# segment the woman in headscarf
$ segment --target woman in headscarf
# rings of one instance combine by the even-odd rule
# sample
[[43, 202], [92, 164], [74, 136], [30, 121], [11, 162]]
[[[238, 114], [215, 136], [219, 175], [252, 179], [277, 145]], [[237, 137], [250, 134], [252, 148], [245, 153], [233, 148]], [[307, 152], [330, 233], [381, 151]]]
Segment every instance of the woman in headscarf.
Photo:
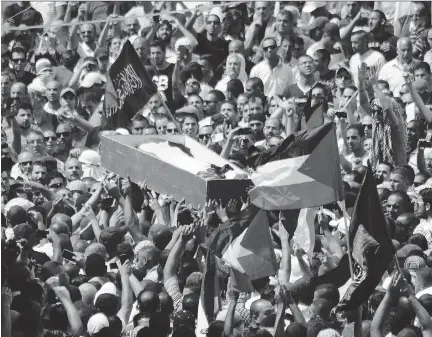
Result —
[[234, 53], [228, 56], [226, 63], [226, 67], [225, 74], [220, 81], [216, 85], [215, 89], [224, 92], [226, 96], [227, 90], [227, 85], [230, 80], [235, 79], [239, 79], [244, 85], [248, 78], [247, 74], [245, 69], [246, 65], [244, 57], [240, 54]]

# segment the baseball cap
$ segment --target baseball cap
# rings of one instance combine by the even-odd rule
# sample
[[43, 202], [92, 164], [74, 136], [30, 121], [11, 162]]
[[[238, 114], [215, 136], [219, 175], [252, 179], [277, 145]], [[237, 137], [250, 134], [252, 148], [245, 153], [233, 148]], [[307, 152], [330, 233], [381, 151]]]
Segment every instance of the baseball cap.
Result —
[[330, 23], [329, 19], [325, 17], [317, 17], [310, 25], [305, 27], [305, 30], [310, 31], [314, 29], [324, 29], [325, 25], [328, 23]]
[[352, 75], [349, 69], [345, 67], [342, 66], [340, 67], [336, 70], [336, 76], [338, 76], [342, 74], [343, 72], [345, 75], [349, 75], [352, 79]]
[[50, 69], [52, 68], [52, 64], [51, 63], [48, 59], [44, 58], [42, 58], [37, 61], [36, 60], [35, 68], [36, 74], [38, 74], [44, 70], [46, 69]]
[[180, 46], [184, 46], [185, 47], [190, 51], [192, 50], [192, 43], [189, 38], [185, 37], [182, 37], [178, 39], [175, 44], [175, 51], [178, 51]]
[[307, 2], [306, 2], [302, 10], [305, 13], [310, 13], [319, 8], [326, 6], [326, 2], [319, 2], [309, 1]]
[[61, 97], [63, 97], [64, 94], [68, 93], [68, 92], [73, 94], [76, 98], [76, 91], [73, 89], [68, 87], [63, 89], [62, 90], [60, 96]]

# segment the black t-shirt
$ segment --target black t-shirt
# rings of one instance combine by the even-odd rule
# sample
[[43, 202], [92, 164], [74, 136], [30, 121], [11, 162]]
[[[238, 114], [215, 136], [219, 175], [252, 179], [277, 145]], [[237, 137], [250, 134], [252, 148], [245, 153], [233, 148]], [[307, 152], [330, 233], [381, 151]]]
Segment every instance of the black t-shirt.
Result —
[[172, 90], [172, 78], [175, 64], [169, 64], [165, 69], [161, 70], [155, 69], [156, 73], [156, 75], [154, 75], [152, 79], [154, 83], [155, 83], [157, 87], [159, 92], [163, 93], [166, 97], [167, 98], [167, 102], [171, 104], [173, 100]]
[[32, 83], [33, 79], [37, 76], [27, 71], [24, 71], [24, 73], [22, 77], [17, 78], [17, 81], [23, 83], [27, 86]]
[[197, 38], [198, 44], [195, 48], [195, 53], [199, 55], [203, 55], [210, 54], [209, 62], [213, 70], [223, 62], [224, 62], [229, 53], [228, 48], [229, 43], [225, 40], [219, 39], [216, 41], [209, 41], [206, 36], [205, 30], [203, 33], [197, 34]]

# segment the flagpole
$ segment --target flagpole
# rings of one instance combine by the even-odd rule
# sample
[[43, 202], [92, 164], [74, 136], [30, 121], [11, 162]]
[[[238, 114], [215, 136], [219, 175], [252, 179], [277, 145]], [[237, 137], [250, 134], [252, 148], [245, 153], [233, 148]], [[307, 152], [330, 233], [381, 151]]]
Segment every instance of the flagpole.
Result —
[[399, 262], [397, 257], [395, 253], [394, 258], [396, 266], [397, 269], [400, 274], [402, 274]]
[[344, 220], [344, 223], [346, 234], [345, 236], [347, 244], [348, 252], [349, 263], [350, 269], [351, 280], [354, 281], [353, 263], [352, 262], [351, 250], [349, 238], [349, 232], [347, 218], [347, 214], [345, 200], [344, 198], [340, 203], [342, 207], [343, 216]]
[[172, 120], [179, 130], [177, 131], [181, 132], [181, 126], [179, 122], [175, 119], [170, 110], [166, 104], [164, 100], [159, 91], [158, 90], [157, 94], [161, 101], [164, 108], [166, 109], [168, 117]]

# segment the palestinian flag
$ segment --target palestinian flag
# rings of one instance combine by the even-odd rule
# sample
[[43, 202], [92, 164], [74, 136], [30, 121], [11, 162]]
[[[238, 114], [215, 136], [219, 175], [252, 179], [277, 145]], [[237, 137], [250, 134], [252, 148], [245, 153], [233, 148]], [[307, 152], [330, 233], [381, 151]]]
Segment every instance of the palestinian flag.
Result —
[[235, 270], [233, 277], [237, 288], [246, 291], [250, 291], [251, 286], [249, 281], [256, 279], [276, 274], [277, 272], [277, 263], [273, 247], [269, 223], [267, 212], [259, 209], [250, 203], [250, 205], [218, 228], [208, 240], [208, 246], [209, 250], [222, 259], [224, 262]]
[[255, 186], [249, 193], [251, 202], [258, 207], [265, 210], [281, 210], [310, 208], [327, 204], [337, 201], [343, 200], [343, 189], [335, 127], [333, 123], [329, 123], [295, 133], [288, 137], [277, 147], [270, 149], [251, 157], [248, 162], [250, 168], [256, 169], [251, 179]]
[[394, 247], [387, 227], [386, 222], [371, 166], [369, 165], [368, 170], [366, 174], [355, 204], [352, 218], [349, 230], [349, 237], [352, 254], [354, 279], [340, 303], [340, 308], [344, 310], [352, 310], [358, 307], [371, 293], [379, 283], [385, 271], [391, 262], [395, 253]]

